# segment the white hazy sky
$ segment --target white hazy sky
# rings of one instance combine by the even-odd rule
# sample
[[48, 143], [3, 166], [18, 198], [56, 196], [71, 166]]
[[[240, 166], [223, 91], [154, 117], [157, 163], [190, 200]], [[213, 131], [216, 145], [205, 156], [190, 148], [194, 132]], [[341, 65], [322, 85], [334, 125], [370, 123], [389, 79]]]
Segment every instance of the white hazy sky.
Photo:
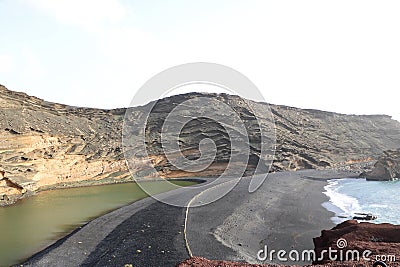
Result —
[[210, 0], [195, 1], [181, 0], [168, 1], [160, 0], [137, 1], [117, 0], [0, 0], [0, 83], [13, 90], [21, 91], [52, 101], [74, 105], [107, 108], [128, 106], [136, 90], [152, 76], [172, 66], [190, 62], [213, 62], [229, 66], [241, 72], [251, 79], [262, 92], [267, 102], [299, 107], [358, 114], [389, 114], [400, 121], [398, 92], [400, 87], [400, 1], [304, 0], [300, 1]]

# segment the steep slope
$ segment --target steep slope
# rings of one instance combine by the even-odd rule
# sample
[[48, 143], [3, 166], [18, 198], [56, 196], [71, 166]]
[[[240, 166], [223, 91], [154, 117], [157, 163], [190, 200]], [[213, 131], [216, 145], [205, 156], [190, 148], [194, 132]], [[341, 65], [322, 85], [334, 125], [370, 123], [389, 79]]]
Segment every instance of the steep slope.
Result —
[[57, 184], [61, 186], [85, 180], [100, 180], [110, 176], [121, 178], [126, 176], [127, 172], [120, 145], [120, 132], [124, 111], [123, 109], [110, 111], [72, 107], [46, 102], [34, 97], [27, 96], [26, 94], [9, 91], [4, 87], [0, 87], [0, 129], [1, 133], [0, 140], [0, 198], [5, 203], [10, 202], [25, 193]]
[[[35, 191], [52, 187], [83, 185], [88, 182], [107, 183], [131, 179], [125, 161], [121, 141], [125, 109], [105, 110], [73, 107], [49, 102], [21, 93], [16, 93], [0, 85], [0, 204], [7, 204], [20, 197]], [[350, 168], [353, 163], [358, 168], [360, 163], [369, 162], [378, 157], [383, 151], [400, 147], [400, 123], [385, 115], [368, 116], [345, 115], [314, 110], [304, 110], [290, 107], [270, 105], [276, 127], [277, 146], [272, 171], [301, 169], [306, 168]], [[219, 175], [225, 168], [230, 156], [230, 140], [219, 124], [203, 118], [191, 121], [182, 131], [183, 148], [185, 157], [195, 159], [199, 156], [198, 142], [206, 137], [213, 139], [217, 146], [217, 158], [210, 167], [199, 173], [182, 172], [170, 164], [163, 153], [159, 133], [164, 120], [168, 114], [175, 106], [184, 101], [199, 96], [211, 97], [226, 103], [234, 109], [245, 123], [251, 145], [249, 161], [237, 163], [247, 165], [247, 174], [251, 174], [255, 165], [261, 161], [268, 162], [269, 158], [259, 158], [260, 136], [255, 119], [241, 98], [229, 95], [213, 95], [192, 93], [162, 99], [157, 102], [148, 124], [146, 134], [147, 148], [152, 162], [163, 177], [170, 177], [200, 175]], [[136, 176], [153, 177], [148, 159], [136, 155], [134, 172]], [[130, 122], [134, 123], [136, 118], [143, 116], [143, 107], [131, 108]], [[252, 102], [255, 107], [265, 104]]]
[[280, 106], [272, 106], [271, 108], [274, 115], [277, 132], [278, 147], [276, 152], [275, 165], [277, 169], [287, 169], [308, 168], [317, 166], [342, 167], [350, 168], [353, 164], [356, 168], [360, 167], [358, 163], [369, 162], [375, 159], [387, 148], [393, 149], [400, 147], [400, 123], [389, 116], [383, 115], [366, 115], [362, 116], [352, 115], [346, 115], [315, 110], [304, 110], [295, 108]]

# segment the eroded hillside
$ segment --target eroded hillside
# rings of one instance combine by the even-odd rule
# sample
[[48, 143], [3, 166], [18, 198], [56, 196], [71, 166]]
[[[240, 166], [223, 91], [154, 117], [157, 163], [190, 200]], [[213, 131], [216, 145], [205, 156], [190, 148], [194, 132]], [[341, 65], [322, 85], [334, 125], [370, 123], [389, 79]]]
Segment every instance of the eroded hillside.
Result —
[[[56, 186], [60, 187], [82, 185], [88, 182], [109, 183], [131, 179], [124, 157], [121, 141], [125, 109], [105, 110], [73, 107], [51, 103], [20, 93], [16, 93], [0, 85], [0, 204], [6, 204], [32, 192]], [[277, 146], [272, 171], [301, 169], [306, 168], [348, 168], [353, 164], [369, 162], [378, 157], [383, 151], [400, 147], [400, 123], [387, 116], [356, 116], [270, 105], [276, 127]], [[219, 175], [224, 169], [229, 159], [229, 138], [217, 123], [203, 119], [195, 119], [184, 128], [181, 136], [185, 157], [195, 159], [199, 156], [198, 144], [203, 137], [213, 138], [217, 147], [217, 158], [210, 167], [199, 173], [182, 172], [173, 167], [162, 152], [159, 134], [163, 121], [172, 108], [186, 100], [200, 95], [195, 93], [170, 97], [158, 101], [146, 132], [149, 155], [158, 172], [164, 177], [171, 177], [197, 175]], [[250, 153], [248, 162], [237, 163], [247, 165], [247, 174], [251, 174], [255, 165], [261, 161], [269, 162], [267, 158], [259, 158], [259, 131], [254, 127], [255, 119], [239, 97], [227, 95], [201, 95], [215, 98], [230, 105], [245, 123], [250, 139]], [[135, 165], [133, 172], [138, 176], [153, 177], [148, 160], [139, 156], [134, 159]], [[142, 116], [142, 107], [137, 107], [129, 118], [134, 122], [136, 116]], [[263, 103], [253, 103], [255, 107]]]

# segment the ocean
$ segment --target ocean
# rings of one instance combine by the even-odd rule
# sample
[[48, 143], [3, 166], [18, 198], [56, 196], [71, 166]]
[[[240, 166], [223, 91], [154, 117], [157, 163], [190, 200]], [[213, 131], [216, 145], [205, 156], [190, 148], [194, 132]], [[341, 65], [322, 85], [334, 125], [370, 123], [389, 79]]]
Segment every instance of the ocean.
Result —
[[368, 221], [375, 223], [385, 223], [400, 224], [400, 181], [367, 181], [363, 179], [347, 178], [345, 179], [333, 179], [328, 181], [328, 185], [324, 186], [325, 192], [323, 193], [329, 197], [329, 202], [323, 203], [323, 206], [330, 211], [334, 212], [335, 216], [331, 218], [333, 223], [337, 224], [352, 218], [357, 213], [370, 213], [378, 217], [376, 220]]

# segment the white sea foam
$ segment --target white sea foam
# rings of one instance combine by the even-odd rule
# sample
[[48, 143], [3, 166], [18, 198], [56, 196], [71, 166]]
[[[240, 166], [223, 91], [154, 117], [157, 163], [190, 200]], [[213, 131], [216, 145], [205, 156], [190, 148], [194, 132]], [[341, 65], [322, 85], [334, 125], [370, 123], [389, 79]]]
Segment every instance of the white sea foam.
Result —
[[358, 200], [355, 198], [339, 192], [340, 186], [338, 180], [330, 180], [328, 185], [323, 188], [326, 190], [324, 193], [326, 195], [330, 198], [330, 202], [340, 210], [340, 214], [336, 214], [338, 215], [345, 216], [350, 216], [354, 214], [356, 212], [361, 212], [361, 208]]
[[327, 209], [335, 213], [335, 217], [331, 219], [336, 224], [352, 218], [357, 212], [367, 213], [371, 213], [379, 217], [378, 219], [371, 222], [380, 223], [386, 222], [389, 223], [400, 224], [400, 205], [398, 204], [400, 201], [400, 181], [390, 182], [367, 181], [364, 179], [356, 179], [351, 178], [347, 179], [339, 179], [329, 180], [328, 185], [324, 186], [325, 192], [323, 193], [329, 197], [329, 202], [322, 204]]
[[373, 204], [369, 205], [371, 208], [388, 208], [388, 205], [384, 204]]

